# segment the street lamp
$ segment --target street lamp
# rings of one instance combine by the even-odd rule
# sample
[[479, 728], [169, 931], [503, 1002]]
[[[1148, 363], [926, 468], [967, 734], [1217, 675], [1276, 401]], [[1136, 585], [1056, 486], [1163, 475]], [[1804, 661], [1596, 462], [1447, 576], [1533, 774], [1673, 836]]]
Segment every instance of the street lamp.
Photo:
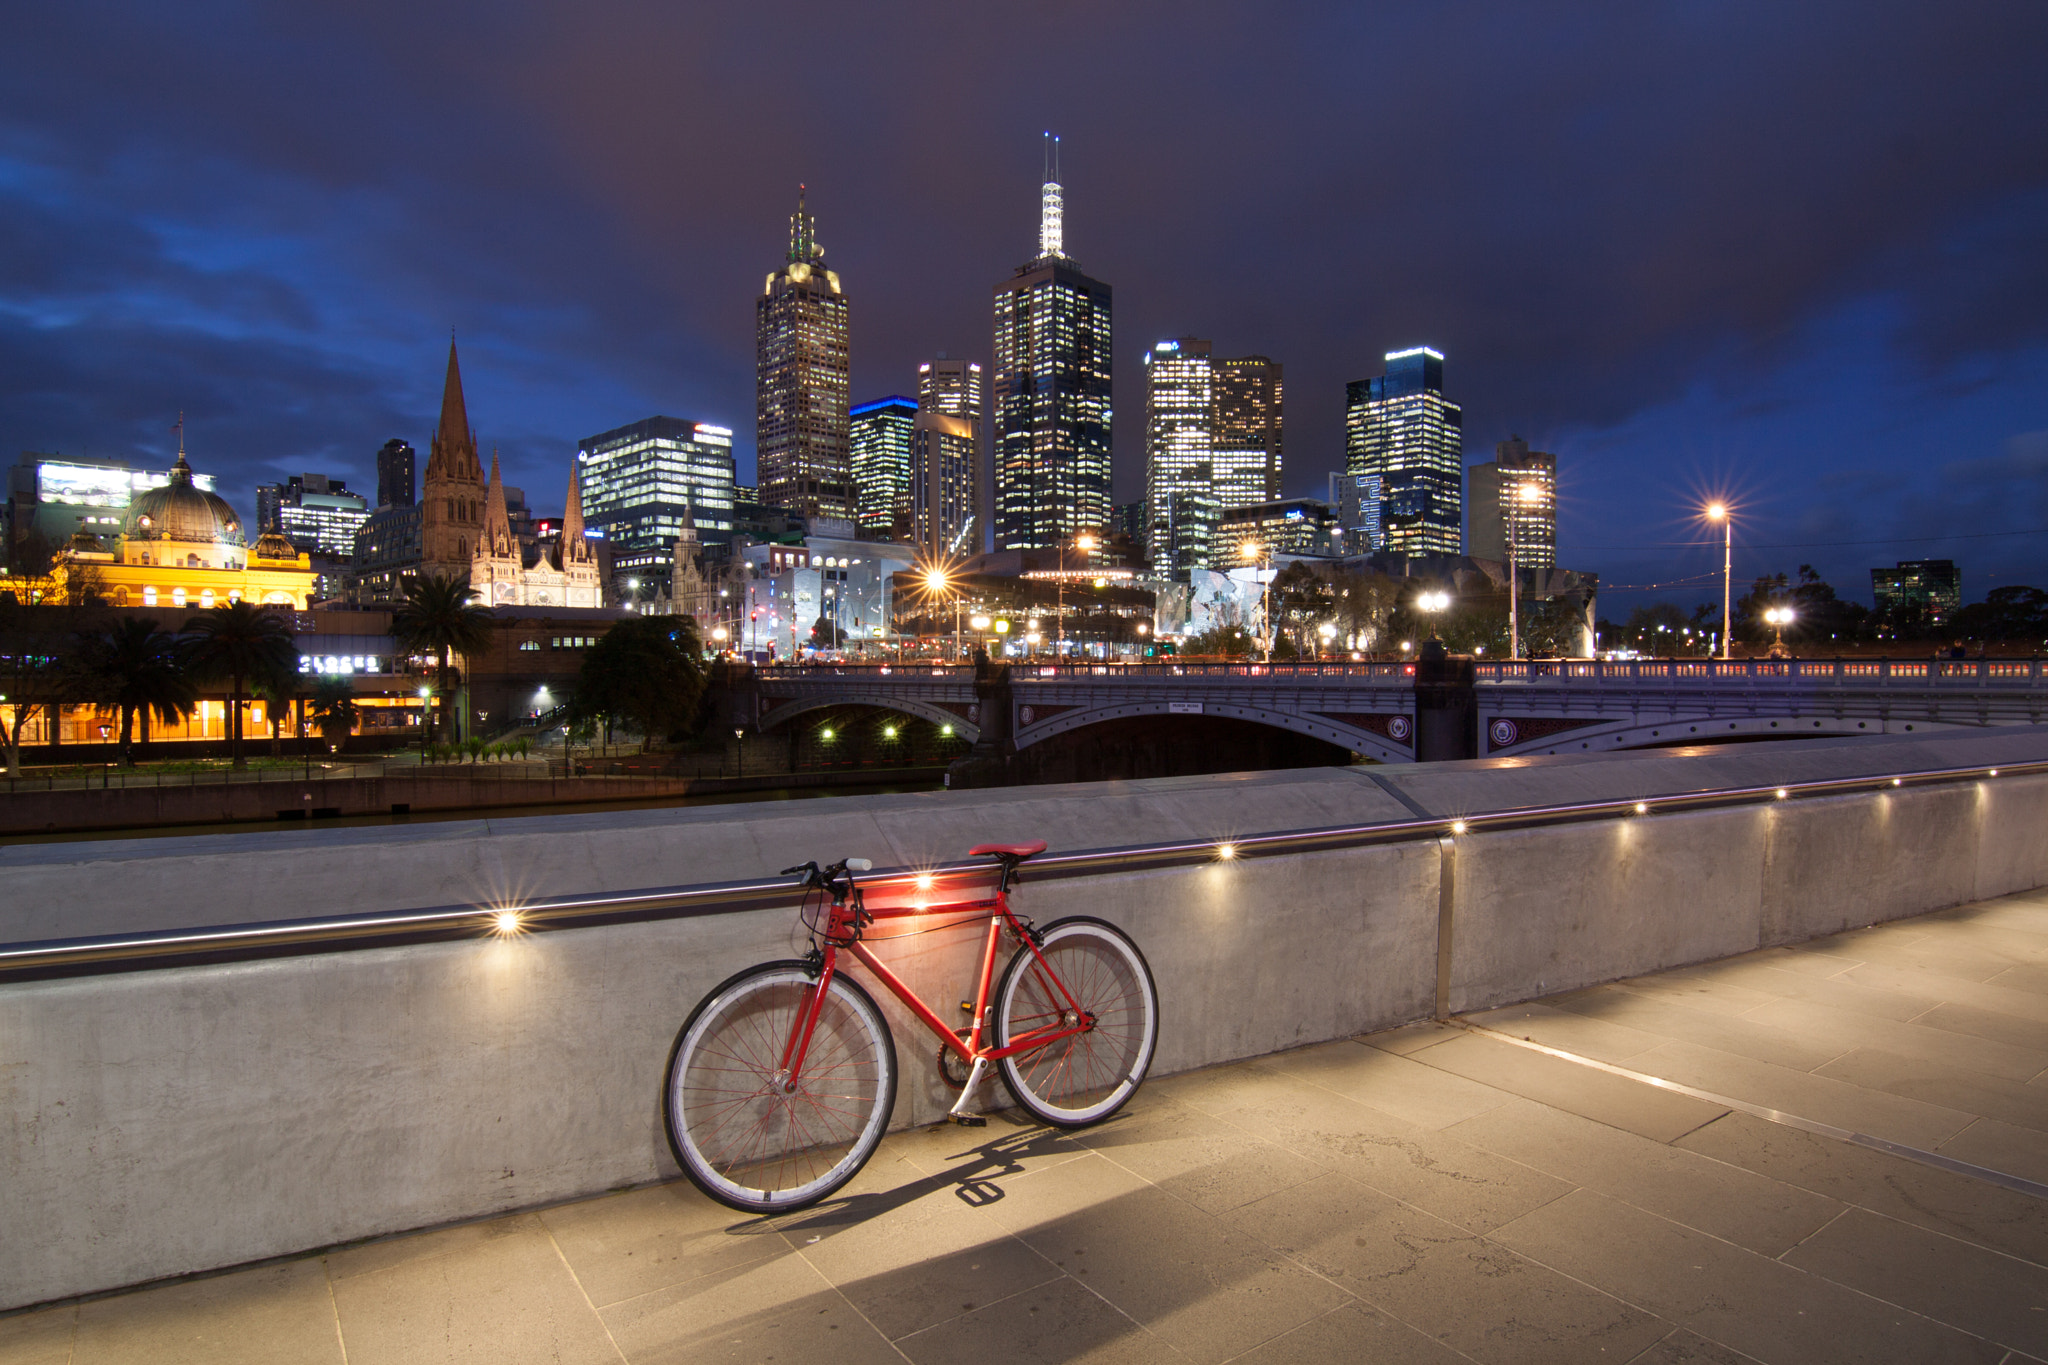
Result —
[[1729, 507], [1717, 501], [1704, 510], [1708, 520], [1721, 522], [1724, 527], [1724, 595], [1722, 629], [1722, 659], [1726, 661], [1731, 658], [1732, 631], [1731, 604], [1732, 582], [1732, 518]]
[[1770, 657], [1783, 657], [1785, 653], [1783, 638], [1783, 629], [1794, 621], [1796, 614], [1792, 607], [1780, 605], [1768, 608], [1764, 614], [1765, 620], [1774, 627], [1775, 637]]
[[1518, 597], [1519, 580], [1515, 534], [1517, 521], [1523, 509], [1532, 507], [1542, 498], [1542, 490], [1538, 485], [1526, 481], [1517, 484], [1506, 517], [1506, 538], [1510, 600], [1510, 626], [1509, 657], [1511, 661], [1519, 659], [1521, 655], [1519, 636]]
[[946, 565], [931, 561], [922, 569], [921, 582], [924, 596], [928, 599], [937, 598], [943, 600], [950, 597], [955, 608], [956, 627], [955, 634], [955, 661], [959, 658], [962, 650], [960, 593], [957, 585], [953, 583]]
[[[1056, 633], [1055, 662], [1063, 662], [1064, 646], [1064, 560], [1067, 539], [1063, 536], [1060, 542], [1059, 570], [1056, 587]], [[1098, 543], [1094, 535], [1084, 532], [1074, 538], [1075, 547], [1085, 554], [1095, 549]]]
[[1261, 566], [1270, 563], [1271, 547], [1249, 538], [1239, 546], [1240, 555], [1254, 564], [1256, 574], [1261, 584], [1261, 616], [1262, 620], [1261, 641], [1264, 660], [1270, 664], [1272, 649], [1272, 636], [1270, 614], [1270, 570]]
[[1434, 618], [1436, 614], [1441, 612], [1449, 607], [1452, 599], [1449, 592], [1433, 590], [1421, 593], [1416, 600], [1417, 607], [1422, 611], [1431, 615], [1431, 640], [1438, 640], [1438, 632]]

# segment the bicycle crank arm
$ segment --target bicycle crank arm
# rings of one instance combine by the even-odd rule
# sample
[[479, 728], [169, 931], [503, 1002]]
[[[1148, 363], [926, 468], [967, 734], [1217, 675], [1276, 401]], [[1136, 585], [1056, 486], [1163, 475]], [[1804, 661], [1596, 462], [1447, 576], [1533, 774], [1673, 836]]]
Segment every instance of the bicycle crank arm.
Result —
[[965, 1107], [969, 1104], [985, 1073], [987, 1058], [977, 1057], [974, 1061], [967, 1080], [958, 1099], [948, 1114], [949, 1119], [959, 1125], [969, 1127], [986, 1127], [986, 1118], [979, 1114], [967, 1112]]

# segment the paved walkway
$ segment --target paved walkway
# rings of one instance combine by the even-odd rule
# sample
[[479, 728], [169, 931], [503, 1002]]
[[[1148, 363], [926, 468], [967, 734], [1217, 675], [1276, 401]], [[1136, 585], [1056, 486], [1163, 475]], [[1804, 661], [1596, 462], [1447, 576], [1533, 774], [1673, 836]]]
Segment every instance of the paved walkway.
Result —
[[[1012, 1126], [896, 1135], [840, 1202], [770, 1222], [738, 1218], [680, 1183], [0, 1320], [0, 1362], [626, 1362], [1299, 1361], [1926, 1362], [2048, 1359], [2048, 1200], [1582, 1065], [1469, 1028], [1422, 1025], [1150, 1083], [1122, 1118], [1077, 1136]], [[2048, 1177], [2048, 891], [1475, 1016], [1471, 1025], [2038, 1182]]]

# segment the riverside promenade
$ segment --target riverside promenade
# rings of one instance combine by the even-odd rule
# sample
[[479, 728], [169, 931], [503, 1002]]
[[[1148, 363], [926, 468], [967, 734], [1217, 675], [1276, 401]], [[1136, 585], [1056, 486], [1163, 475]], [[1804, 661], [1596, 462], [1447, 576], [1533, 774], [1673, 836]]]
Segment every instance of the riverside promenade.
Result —
[[460, 1362], [968, 1361], [1549, 1362], [1999, 1362], [2048, 1356], [2048, 890], [2035, 890], [1808, 942], [1154, 1080], [1116, 1121], [1069, 1135], [992, 1118], [986, 1130], [927, 1126], [892, 1135], [860, 1179], [826, 1206], [770, 1221], [737, 1216], [678, 1181], [0, 1318], [0, 1365]]

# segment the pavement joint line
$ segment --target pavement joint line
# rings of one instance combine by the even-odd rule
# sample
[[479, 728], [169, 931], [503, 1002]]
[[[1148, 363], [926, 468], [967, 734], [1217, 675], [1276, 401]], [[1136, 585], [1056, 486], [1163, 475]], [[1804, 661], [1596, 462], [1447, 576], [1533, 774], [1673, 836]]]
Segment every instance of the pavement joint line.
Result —
[[1460, 1018], [1447, 1021], [1467, 1031], [1595, 1070], [1732, 1109], [1777, 1124], [1881, 1152], [2048, 1201], [2048, 1185], [1897, 1142], [1828, 1124], [1577, 1054]]

